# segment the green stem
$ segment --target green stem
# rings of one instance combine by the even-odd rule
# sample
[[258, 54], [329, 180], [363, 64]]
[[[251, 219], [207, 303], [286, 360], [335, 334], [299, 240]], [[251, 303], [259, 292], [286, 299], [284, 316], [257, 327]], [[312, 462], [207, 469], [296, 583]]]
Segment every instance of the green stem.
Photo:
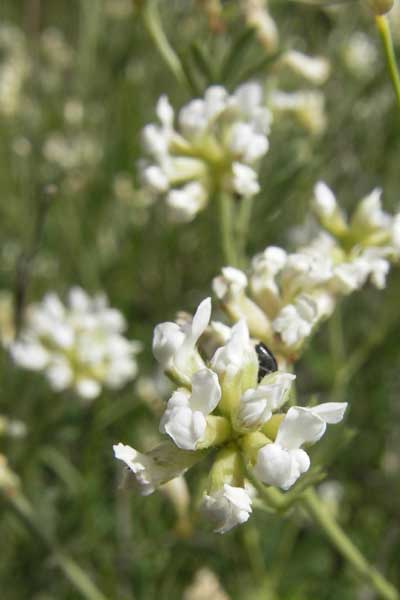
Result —
[[238, 261], [235, 241], [234, 237], [233, 216], [233, 199], [227, 194], [221, 192], [219, 193], [220, 221], [220, 227], [224, 260], [229, 266], [238, 267]]
[[141, 9], [141, 13], [145, 27], [149, 35], [156, 47], [160, 55], [180, 85], [191, 90], [191, 86], [186, 76], [180, 60], [178, 56], [170, 44], [163, 29], [161, 20], [158, 9], [158, 0], [145, 0]]
[[399, 71], [397, 65], [390, 28], [388, 18], [384, 15], [377, 15], [375, 18], [375, 23], [382, 41], [385, 54], [387, 68], [389, 73], [397, 100], [398, 107], [400, 110], [400, 80]]
[[250, 198], [242, 197], [238, 213], [237, 233], [238, 237], [238, 252], [240, 265], [242, 268], [246, 266], [246, 245], [249, 229], [253, 205], [253, 199], [251, 196]]
[[309, 489], [303, 493], [301, 498], [303, 505], [309, 514], [322, 529], [332, 544], [349, 563], [359, 575], [373, 587], [380, 597], [386, 600], [399, 600], [399, 594], [395, 587], [390, 583], [369, 563], [336, 522], [330, 511], [328, 511], [313, 489]]
[[1, 495], [9, 507], [33, 535], [35, 539], [41, 542], [51, 555], [64, 575], [81, 595], [88, 600], [108, 600], [97, 588], [91, 580], [76, 562], [64, 552], [59, 549], [37, 522], [32, 508], [28, 501], [22, 494], [18, 493], [14, 495], [8, 494], [3, 490], [0, 490]]

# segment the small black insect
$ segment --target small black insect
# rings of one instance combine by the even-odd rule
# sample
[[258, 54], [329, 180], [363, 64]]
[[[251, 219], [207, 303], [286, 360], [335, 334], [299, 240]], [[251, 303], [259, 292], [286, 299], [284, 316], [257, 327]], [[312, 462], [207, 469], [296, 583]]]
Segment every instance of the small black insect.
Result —
[[269, 374], [278, 370], [277, 362], [272, 352], [268, 349], [266, 345], [261, 342], [254, 346], [258, 357], [259, 366], [258, 375], [258, 384], [263, 377]]

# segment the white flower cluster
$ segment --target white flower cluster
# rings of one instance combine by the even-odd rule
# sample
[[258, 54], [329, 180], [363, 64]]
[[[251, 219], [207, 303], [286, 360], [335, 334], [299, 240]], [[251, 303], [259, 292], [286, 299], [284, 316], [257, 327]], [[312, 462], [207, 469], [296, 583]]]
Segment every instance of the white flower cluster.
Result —
[[135, 356], [140, 349], [140, 342], [127, 340], [123, 335], [126, 325], [122, 314], [116, 309], [109, 307], [105, 295], [99, 295], [91, 298], [81, 288], [75, 287], [69, 291], [67, 306], [63, 304], [57, 295], [53, 293], [46, 295], [41, 303], [29, 307], [26, 326], [18, 340], [10, 345], [10, 352], [15, 362], [22, 367], [36, 371], [43, 371], [52, 388], [57, 391], [72, 389], [82, 398], [90, 400], [98, 396], [103, 386], [113, 389], [119, 388], [136, 375], [137, 367]]
[[291, 50], [283, 53], [276, 66], [276, 81], [270, 85], [270, 90], [267, 94], [267, 104], [276, 118], [290, 116], [301, 126], [311, 134], [319, 134], [326, 128], [325, 99], [323, 92], [314, 88], [299, 88], [297, 81], [294, 89], [287, 90], [281, 89], [280, 74], [288, 71], [293, 75], [307, 81], [314, 86], [320, 86], [324, 84], [330, 75], [330, 63], [326, 58], [310, 56], [296, 50]]
[[203, 209], [214, 192], [225, 191], [247, 197], [254, 196], [259, 190], [256, 168], [258, 162], [268, 149], [268, 139], [271, 117], [269, 110], [263, 105], [261, 85], [251, 82], [242, 85], [231, 95], [221, 86], [209, 87], [202, 98], [192, 100], [179, 111], [174, 126], [175, 114], [166, 96], [160, 97], [156, 110], [160, 124], [148, 124], [143, 131], [143, 144], [150, 158], [141, 162], [141, 172], [144, 185], [154, 193], [165, 195], [169, 214], [176, 222], [189, 222]]
[[180, 386], [172, 393], [160, 422], [160, 431], [171, 439], [145, 455], [121, 443], [114, 447], [115, 456], [126, 464], [133, 473], [142, 495], [152, 493], [159, 485], [184, 472], [203, 457], [210, 448], [217, 447], [217, 452], [209, 474], [208, 484], [203, 503], [204, 509], [214, 522], [216, 531], [224, 533], [249, 518], [251, 511], [251, 497], [246, 484], [245, 463], [261, 482], [287, 490], [310, 468], [310, 459], [302, 445], [317, 442], [325, 432], [327, 424], [339, 422], [343, 417], [347, 403], [328, 403], [308, 408], [292, 405], [285, 414], [283, 407], [288, 402], [294, 375], [290, 373], [275, 371], [262, 376], [256, 349], [250, 338], [246, 320], [240, 320], [230, 331], [226, 343], [218, 347], [208, 362], [198, 351], [198, 341], [210, 323], [211, 299], [206, 299], [199, 306], [191, 322], [181, 326], [173, 322], [162, 323], [156, 327], [153, 342], [154, 355], [163, 368]]
[[361, 200], [350, 221], [338, 206], [332, 191], [324, 183], [320, 182], [315, 185], [313, 209], [321, 225], [321, 231], [310, 244], [290, 254], [280, 247], [270, 246], [253, 258], [248, 276], [240, 270], [230, 267], [222, 268], [222, 274], [214, 279], [213, 288], [224, 309], [233, 322], [245, 317], [252, 336], [264, 342], [276, 353], [292, 359], [297, 356], [304, 343], [319, 322], [332, 314], [338, 298], [358, 290], [368, 281], [379, 289], [384, 289], [391, 262], [400, 258], [400, 214], [392, 216], [382, 210], [380, 198], [382, 192], [377, 189]]

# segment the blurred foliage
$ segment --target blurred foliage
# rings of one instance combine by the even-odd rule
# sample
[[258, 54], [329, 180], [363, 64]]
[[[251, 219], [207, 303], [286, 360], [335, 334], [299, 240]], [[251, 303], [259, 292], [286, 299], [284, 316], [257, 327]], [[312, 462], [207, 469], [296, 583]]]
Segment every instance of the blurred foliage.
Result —
[[[63, 293], [75, 283], [92, 292], [102, 288], [128, 319], [130, 335], [145, 342], [140, 359], [142, 373], [152, 375], [151, 334], [155, 323], [173, 318], [177, 309], [192, 310], [210, 289], [210, 281], [223, 263], [214, 205], [184, 227], [167, 226], [162, 205], [153, 205], [139, 190], [135, 164], [140, 157], [140, 129], [154, 118], [155, 99], [167, 92], [175, 107], [190, 99], [189, 93], [179, 88], [154, 48], [130, 2], [122, 0], [3, 0], [0, 9], [0, 30], [8, 27], [24, 63], [18, 102], [11, 111], [0, 112], [0, 216], [1, 228], [0, 289], [14, 293], [21, 256], [34, 250], [27, 286], [27, 301], [39, 300], [47, 289]], [[196, 496], [201, 484], [201, 469], [193, 469], [188, 478], [192, 496], [193, 533], [188, 538], [176, 532], [174, 509], [160, 493], [144, 499], [119, 488], [120, 474], [111, 452], [112, 443], [120, 440], [145, 449], [157, 439], [157, 427], [151, 407], [140, 400], [133, 384], [121, 392], [103, 394], [93, 405], [85, 407], [72, 395], [51, 393], [42, 377], [15, 369], [4, 351], [1, 356], [0, 413], [25, 421], [28, 434], [22, 439], [1, 438], [1, 449], [22, 481], [24, 492], [34, 506], [43, 529], [52, 532], [109, 599], [137, 600], [179, 598], [200, 567], [209, 567], [232, 599], [324, 600], [370, 598], [362, 581], [355, 579], [336, 552], [300, 512], [282, 519], [260, 511], [245, 525], [223, 537], [208, 532], [196, 509]], [[290, 121], [275, 125], [261, 171], [262, 191], [255, 204], [248, 247], [250, 256], [269, 244], [292, 245], [297, 226], [304, 222], [314, 183], [321, 178], [328, 182], [348, 210], [376, 184], [384, 188], [384, 206], [392, 211], [399, 202], [400, 121], [372, 20], [358, 3], [345, 3], [327, 8], [277, 0], [269, 4], [285, 47], [329, 57], [333, 73], [325, 86], [328, 126], [324, 134], [313, 138]], [[399, 584], [400, 523], [398, 515], [400, 443], [399, 312], [400, 274], [393, 271], [386, 291], [367, 290], [343, 303], [335, 319], [321, 328], [298, 367], [300, 399], [316, 393], [320, 400], [345, 399], [352, 403], [348, 416], [353, 432], [349, 437], [341, 426], [329, 434], [317, 450], [328, 464], [333, 451], [336, 457], [329, 469], [329, 478], [342, 482], [344, 491], [337, 515], [350, 536], [393, 582]], [[234, 1], [223, 2], [225, 29], [210, 32], [200, 2], [170, 0], [161, 4], [163, 23], [173, 45], [195, 76], [199, 92], [219, 76], [231, 48], [242, 40], [245, 26]], [[73, 600], [79, 595], [60, 575], [46, 550], [0, 505], [0, 590], [1, 600]], [[269, 78], [270, 62], [254, 36], [248, 36], [225, 84], [232, 88], [254, 64], [258, 79]], [[357, 31], [366, 32], [378, 58], [363, 77], [348, 68], [343, 57], [350, 37]], [[39, 246], [35, 248], [35, 227], [45, 198], [50, 203]], [[347, 382], [338, 383], [337, 372], [357, 353], [361, 357]]]

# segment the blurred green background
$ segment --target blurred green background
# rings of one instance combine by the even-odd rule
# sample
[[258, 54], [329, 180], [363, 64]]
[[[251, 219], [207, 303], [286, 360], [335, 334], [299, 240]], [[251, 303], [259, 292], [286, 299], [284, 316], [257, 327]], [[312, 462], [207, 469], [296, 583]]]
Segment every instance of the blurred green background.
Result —
[[[155, 377], [155, 364], [151, 355], [151, 333], [155, 323], [173, 318], [177, 310], [193, 310], [210, 289], [210, 282], [223, 264], [215, 208], [212, 203], [193, 223], [179, 227], [167, 224], [162, 203], [153, 203], [139, 188], [136, 163], [140, 156], [140, 129], [153, 120], [156, 100], [165, 92], [176, 108], [191, 98], [189, 92], [179, 87], [154, 47], [129, 0], [2, 0], [0, 7], [0, 72], [8, 62], [17, 80], [13, 94], [0, 93], [0, 297], [14, 293], [26, 257], [36, 253], [28, 268], [26, 302], [37, 301], [50, 289], [62, 295], [75, 283], [91, 293], [103, 289], [129, 322], [129, 336], [143, 341], [145, 350], [139, 356], [141, 379], [118, 392], [106, 392], [90, 406], [83, 406], [72, 394], [52, 392], [42, 377], [13, 367], [5, 351], [1, 351], [0, 413], [25, 422], [28, 431], [22, 439], [0, 438], [0, 449], [17, 475], [41, 525], [93, 580], [108, 600], [180, 599], [200, 567], [212, 569], [230, 598], [256, 600], [367, 600], [374, 597], [300, 511], [283, 518], [257, 511], [247, 524], [222, 537], [211, 533], [196, 509], [205, 470], [202, 465], [189, 472], [191, 533], [178, 527], [173, 504], [159, 492], [145, 499], [120, 488], [121, 472], [112, 457], [111, 445], [119, 440], [146, 450], [157, 440], [157, 421], [144, 377]], [[384, 207], [393, 212], [399, 205], [400, 120], [372, 19], [358, 2], [344, 3], [329, 9], [279, 0], [269, 3], [283, 46], [330, 58], [332, 72], [323, 89], [326, 101], [327, 128], [314, 137], [291, 119], [276, 122], [261, 169], [262, 191], [255, 203], [248, 245], [249, 256], [272, 243], [291, 248], [306, 217], [314, 183], [323, 178], [337, 193], [339, 202], [349, 210], [374, 186], [384, 187]], [[329, 480], [342, 484], [334, 505], [340, 523], [365, 554], [395, 583], [400, 584], [400, 474], [400, 318], [399, 309], [400, 275], [394, 268], [384, 292], [368, 289], [344, 301], [334, 319], [321, 327], [297, 369], [301, 398], [316, 394], [319, 400], [340, 399], [352, 402], [348, 417], [351, 435], [342, 428], [329, 433], [316, 451], [329, 465]], [[195, 78], [199, 93], [216, 81], [232, 89], [251, 71], [260, 82], [274, 76], [264, 49], [254, 36], [239, 53], [229, 80], [221, 81], [221, 66], [242, 38], [246, 27], [238, 1], [223, 2], [223, 31], [210, 31], [202, 2], [170, 0], [160, 3], [163, 24], [171, 42]], [[5, 600], [70, 600], [82, 597], [60, 573], [50, 553], [0, 501], [0, 599]], [[364, 72], [346, 62], [346, 50], [356, 31], [367, 34], [374, 57]], [[355, 356], [354, 368], [348, 381], [338, 381], [337, 370]], [[37, 230], [44, 208], [48, 213], [37, 245]], [[400, 43], [400, 19], [392, 25]]]

